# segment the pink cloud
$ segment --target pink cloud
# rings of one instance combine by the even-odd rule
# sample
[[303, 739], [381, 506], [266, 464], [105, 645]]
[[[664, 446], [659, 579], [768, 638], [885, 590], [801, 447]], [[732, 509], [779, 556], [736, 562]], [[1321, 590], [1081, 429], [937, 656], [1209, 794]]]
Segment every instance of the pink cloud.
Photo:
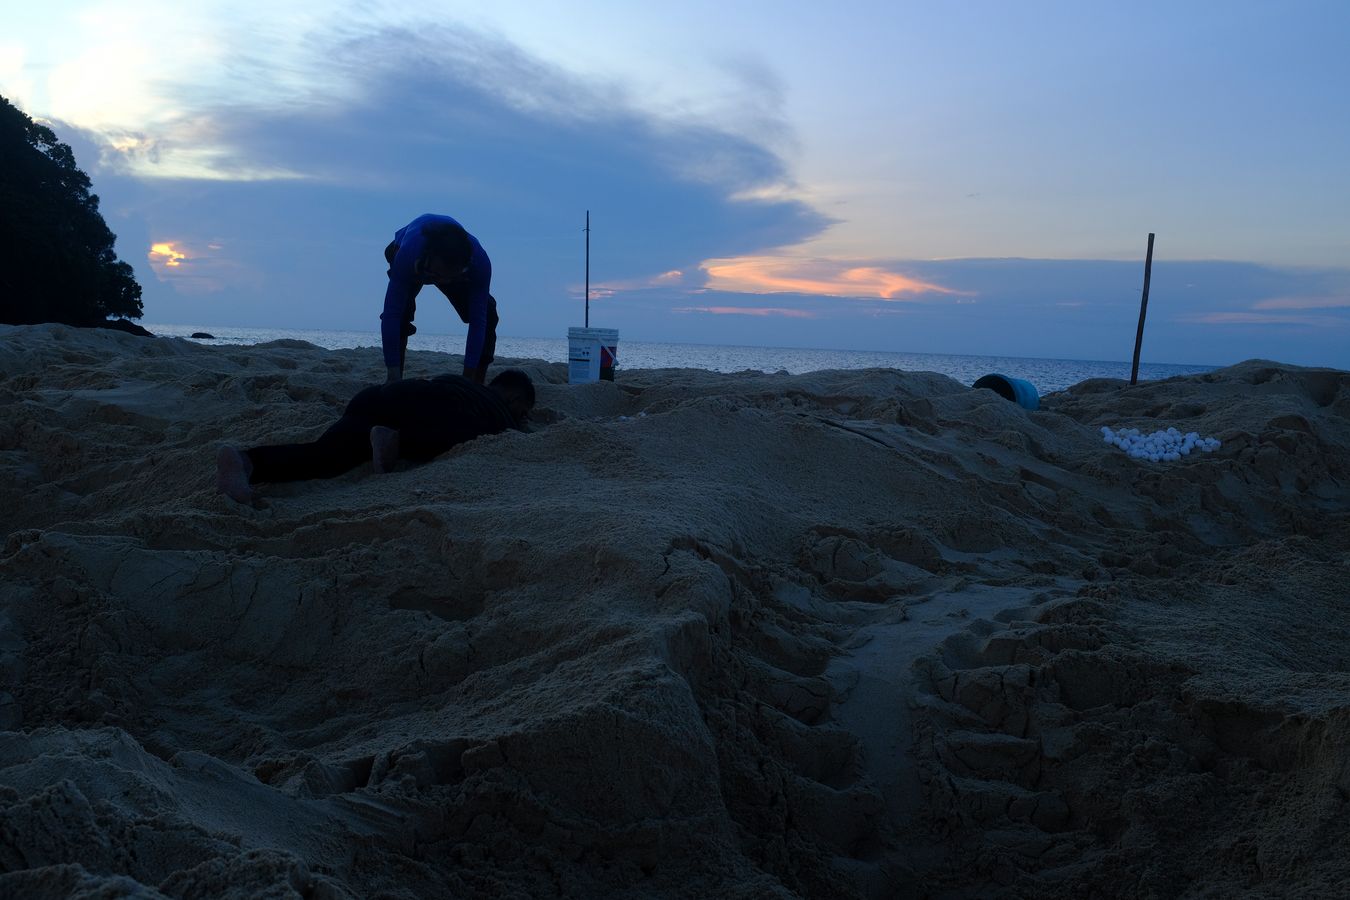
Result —
[[1316, 327], [1344, 327], [1350, 324], [1350, 320], [1329, 316], [1307, 316], [1245, 312], [1218, 312], [1179, 317], [1181, 321], [1199, 324], [1214, 325], [1298, 325]]
[[900, 300], [906, 295], [937, 294], [956, 294], [960, 292], [875, 265], [857, 265], [856, 261], [783, 257], [751, 256], [705, 261], [701, 267], [708, 275], [707, 288], [711, 290], [746, 293], [798, 293], [842, 297], [876, 297], [886, 300]]
[[1280, 297], [1260, 301], [1254, 304], [1253, 309], [1320, 309], [1350, 307], [1350, 297]]
[[688, 307], [676, 308], [674, 312], [688, 313], [692, 312], [719, 315], [776, 316], [791, 318], [816, 318], [816, 313], [807, 310], [767, 307], [710, 306], [712, 307]]
[[[602, 282], [593, 282], [590, 286], [593, 299], [610, 297], [623, 292], [644, 290], [656, 287], [678, 287], [684, 282], [685, 273], [678, 269], [674, 269], [654, 275], [636, 278], [606, 280]], [[570, 287], [574, 294], [580, 296], [584, 288], [579, 284], [574, 284]]]

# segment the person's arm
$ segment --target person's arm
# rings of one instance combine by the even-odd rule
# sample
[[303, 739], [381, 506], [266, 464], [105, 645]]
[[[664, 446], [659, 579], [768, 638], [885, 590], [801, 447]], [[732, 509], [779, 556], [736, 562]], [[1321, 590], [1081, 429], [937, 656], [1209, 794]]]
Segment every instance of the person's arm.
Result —
[[390, 265], [388, 283], [381, 320], [382, 351], [387, 373], [386, 382], [401, 380], [406, 350], [407, 336], [404, 328], [409, 305], [420, 288], [411, 275], [412, 263], [405, 255], [405, 248], [401, 248]]
[[403, 310], [406, 306], [406, 301], [399, 303], [399, 297], [403, 292], [396, 289], [395, 283], [391, 280], [386, 296], [384, 311], [381, 315], [381, 327], [382, 349], [387, 374], [386, 382], [401, 380], [407, 338], [403, 335]]
[[491, 265], [485, 253], [479, 248], [470, 271], [470, 282], [468, 287], [470, 312], [464, 357], [464, 376], [479, 384], [483, 384], [483, 374], [478, 369], [486, 340], [489, 308], [491, 301], [490, 295]]

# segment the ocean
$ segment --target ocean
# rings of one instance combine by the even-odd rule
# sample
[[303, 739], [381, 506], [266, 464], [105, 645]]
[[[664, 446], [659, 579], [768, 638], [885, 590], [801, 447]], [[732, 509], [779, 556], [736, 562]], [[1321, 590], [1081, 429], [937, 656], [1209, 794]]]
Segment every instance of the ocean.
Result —
[[[760, 347], [626, 341], [620, 336], [616, 369], [697, 368], [722, 372], [751, 371], [801, 373], [826, 369], [888, 368], [941, 373], [967, 385], [992, 372], [1025, 380], [1043, 394], [1064, 389], [1089, 378], [1129, 379], [1131, 366], [1129, 361], [1103, 361], [847, 350]], [[213, 335], [212, 339], [198, 339], [200, 343], [215, 345], [250, 345], [282, 339], [300, 340], [328, 349], [370, 348], [377, 354], [381, 337], [375, 332], [251, 328], [141, 323], [155, 335], [188, 338], [199, 331]], [[523, 358], [566, 362], [569, 349], [565, 338], [511, 338], [498, 336], [496, 355], [503, 358]], [[409, 350], [462, 354], [464, 335], [418, 333], [409, 341]], [[1153, 380], [1212, 371], [1215, 366], [1140, 362], [1139, 380]]]

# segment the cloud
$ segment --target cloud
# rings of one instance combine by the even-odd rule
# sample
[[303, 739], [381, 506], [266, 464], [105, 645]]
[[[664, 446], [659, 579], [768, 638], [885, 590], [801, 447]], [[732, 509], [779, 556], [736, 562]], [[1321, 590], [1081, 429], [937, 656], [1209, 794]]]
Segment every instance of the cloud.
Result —
[[1350, 327], [1350, 319], [1327, 316], [1305, 316], [1234, 311], [1236, 312], [1218, 312], [1181, 316], [1178, 321], [1208, 325], [1285, 325], [1322, 328], [1339, 328]]
[[[158, 93], [178, 92], [177, 114], [159, 113], [152, 132], [121, 148], [123, 162], [139, 175], [250, 181], [289, 178], [323, 179], [338, 185], [374, 176], [381, 185], [397, 184], [399, 170], [396, 153], [376, 153], [376, 160], [386, 166], [373, 171], [366, 164], [372, 151], [399, 146], [440, 157], [443, 165], [482, 161], [475, 151], [506, 152], [503, 163], [543, 155], [544, 173], [556, 167], [583, 172], [639, 153], [682, 180], [723, 186], [728, 196], [781, 202], [790, 177], [781, 158], [758, 142], [706, 118], [657, 114], [645, 109], [617, 83], [582, 78], [533, 57], [502, 37], [447, 23], [415, 29], [336, 30], [314, 35], [291, 65], [290, 90], [258, 89], [276, 65], [245, 48], [232, 60], [231, 83], [252, 86], [248, 94], [229, 93], [216, 83], [155, 84]], [[760, 129], [789, 132], [780, 111], [771, 115], [755, 97], [742, 102], [775, 122]], [[746, 93], [761, 94], [770, 75], [743, 78]]]
[[[455, 26], [408, 31], [387, 30], [317, 37], [304, 61], [315, 87], [250, 100], [204, 85], [177, 95], [182, 114], [167, 124], [84, 136], [109, 160], [95, 178], [106, 205], [135, 224], [121, 232], [146, 236], [143, 248], [118, 244], [123, 258], [145, 260], [151, 244], [173, 239], [194, 261], [174, 269], [175, 277], [146, 284], [146, 320], [259, 324], [262, 317], [288, 327], [372, 327], [385, 291], [382, 247], [400, 225], [429, 210], [455, 215], [482, 241], [490, 254], [504, 323], [516, 334], [554, 334], [580, 311], [585, 211], [591, 210], [591, 282], [597, 297], [632, 284], [670, 285], [703, 280], [698, 263], [714, 256], [757, 253], [802, 242], [822, 232], [832, 221], [796, 198], [785, 161], [764, 146], [701, 119], [656, 115], [630, 102], [621, 86], [581, 79], [531, 57], [502, 39]], [[197, 304], [183, 302], [189, 271], [203, 280], [209, 256], [214, 294]], [[417, 315], [443, 315], [443, 330], [461, 327], [444, 304], [422, 303]], [[212, 255], [200, 251], [213, 240], [226, 248]]]
[[[590, 284], [591, 297], [610, 297], [639, 292], [652, 288], [682, 288], [697, 289], [702, 283], [702, 278], [696, 279], [696, 283], [681, 269], [673, 269], [668, 271], [636, 278], [620, 279], [608, 279], [602, 282], [594, 281]], [[570, 286], [569, 291], [577, 296], [582, 296], [585, 283], [580, 281]]]
[[[1209, 292], [1202, 302], [1211, 308], [1188, 311], [1177, 317], [1179, 321], [1202, 326], [1264, 326], [1324, 330], [1330, 335], [1350, 326], [1350, 271], [1322, 268], [1301, 269], [1246, 266], [1238, 270], [1252, 275], [1245, 284], [1234, 286], [1223, 292]], [[1328, 313], [1319, 315], [1302, 312], [1322, 309]], [[1187, 288], [1204, 288], [1203, 283], [1199, 285], [1188, 284]]]
[[720, 59], [719, 68], [742, 90], [725, 92], [719, 96], [724, 108], [714, 111], [714, 116], [726, 129], [750, 136], [769, 146], [779, 145], [795, 149], [797, 142], [796, 135], [787, 124], [786, 112], [788, 97], [784, 80], [776, 71], [760, 61], [748, 56], [728, 56]]
[[708, 275], [707, 288], [755, 294], [785, 292], [837, 297], [874, 297], [886, 300], [899, 300], [907, 295], [952, 294], [957, 291], [909, 275], [884, 265], [861, 264], [850, 260], [806, 259], [783, 256], [749, 256], [729, 259], [709, 259], [701, 265]]
[[26, 70], [27, 53], [21, 44], [5, 42], [0, 44], [0, 86], [4, 86], [4, 92], [9, 100], [22, 108], [27, 108], [31, 103], [32, 97], [35, 92], [35, 83]]
[[1259, 301], [1253, 305], [1253, 309], [1314, 309], [1337, 308], [1350, 308], [1350, 296], [1335, 296], [1333, 297], [1279, 297]]
[[262, 273], [225, 253], [226, 245], [215, 241], [194, 242], [179, 240], [154, 241], [145, 256], [158, 283], [168, 286], [179, 296], [199, 296], [221, 293], [229, 287], [247, 286], [253, 289], [260, 289], [266, 283]]
[[736, 315], [762, 317], [779, 317], [812, 319], [819, 315], [811, 310], [773, 307], [713, 306], [703, 306], [701, 307], [676, 307], [672, 311], [676, 313], [702, 313], [714, 315]]

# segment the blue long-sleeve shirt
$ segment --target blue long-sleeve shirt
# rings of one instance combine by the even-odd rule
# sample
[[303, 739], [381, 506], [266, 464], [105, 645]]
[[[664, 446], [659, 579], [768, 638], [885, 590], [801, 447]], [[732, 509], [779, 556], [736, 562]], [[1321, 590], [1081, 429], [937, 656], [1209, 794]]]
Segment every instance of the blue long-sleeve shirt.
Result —
[[[409, 312], [415, 298], [425, 284], [434, 284], [416, 270], [426, 245], [423, 228], [433, 222], [460, 223], [448, 216], [425, 213], [397, 231], [394, 239], [399, 248], [389, 268], [389, 280], [381, 320], [382, 349], [386, 366], [392, 368], [402, 366], [403, 324], [411, 319]], [[469, 233], [472, 251], [467, 272], [455, 280], [435, 285], [445, 294], [468, 327], [464, 357], [465, 368], [478, 368], [486, 337], [490, 299], [491, 262], [478, 240]]]

